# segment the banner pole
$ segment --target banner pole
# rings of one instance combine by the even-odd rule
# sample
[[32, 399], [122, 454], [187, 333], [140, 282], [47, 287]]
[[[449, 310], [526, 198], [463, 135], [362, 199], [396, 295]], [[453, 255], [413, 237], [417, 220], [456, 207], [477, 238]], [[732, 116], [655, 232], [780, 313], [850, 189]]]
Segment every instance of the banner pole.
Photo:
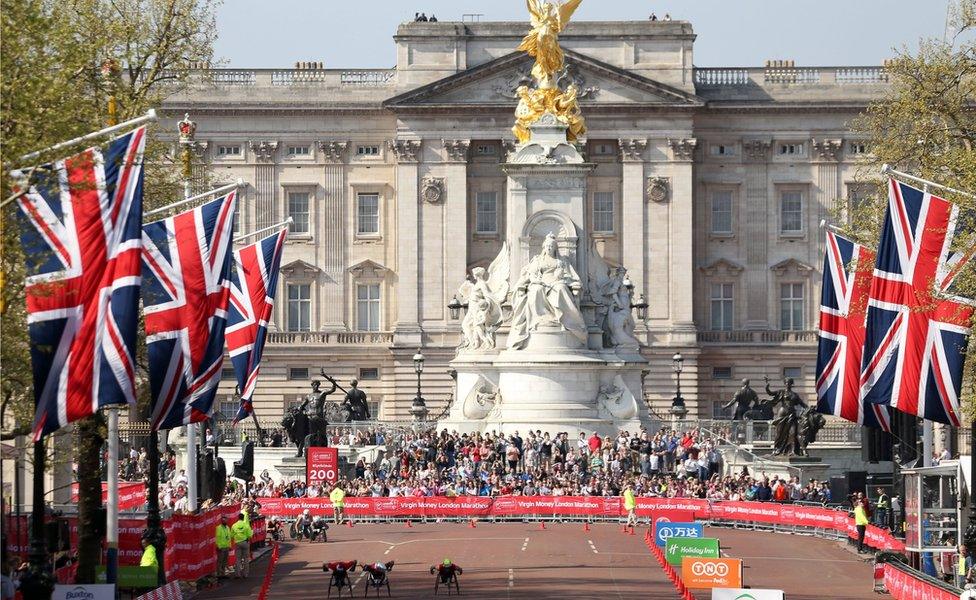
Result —
[[184, 197], [184, 199], [159, 208], [144, 212], [144, 216], [150, 216], [165, 212], [171, 209], [199, 200], [224, 193], [246, 185], [243, 179], [239, 179], [234, 183], [228, 184], [218, 188], [190, 197]]
[[293, 218], [290, 217], [284, 221], [272, 225], [249, 233], [240, 235], [234, 238], [235, 243], [243, 240], [277, 228], [283, 226], [290, 226], [293, 222]]
[[107, 480], [107, 510], [106, 535], [107, 549], [106, 582], [113, 585], [117, 582], [118, 556], [119, 471], [118, 467], [119, 447], [119, 408], [116, 404], [106, 407], [108, 419], [107, 427], [108, 431]]
[[924, 185], [946, 190], [956, 194], [962, 195], [971, 198], [976, 198], [976, 195], [947, 186], [933, 182], [928, 180], [892, 169], [888, 164], [884, 164], [881, 169], [881, 173], [895, 178], [901, 178], [910, 180]]
[[[182, 174], [184, 193], [184, 200], [180, 204], [189, 203], [193, 198], [191, 186], [192, 181], [192, 153], [196, 123], [190, 120], [188, 114], [178, 123], [179, 141], [181, 149]], [[186, 467], [188, 484], [187, 497], [190, 513], [196, 513], [198, 509], [198, 478], [197, 423], [189, 423], [186, 427], [187, 434], [186, 439]]]
[[42, 154], [52, 152], [78, 144], [83, 142], [123, 130], [131, 127], [135, 127], [147, 122], [157, 121], [157, 116], [155, 110], [149, 109], [145, 115], [114, 125], [99, 130], [40, 150], [23, 155], [17, 160], [24, 162], [32, 160], [38, 157]]

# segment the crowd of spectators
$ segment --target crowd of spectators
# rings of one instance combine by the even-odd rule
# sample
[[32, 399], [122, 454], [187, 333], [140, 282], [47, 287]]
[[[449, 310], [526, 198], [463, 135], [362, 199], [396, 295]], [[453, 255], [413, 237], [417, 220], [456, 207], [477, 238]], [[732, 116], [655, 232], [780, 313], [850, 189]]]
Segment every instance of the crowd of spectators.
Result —
[[[384, 446], [385, 450], [376, 461], [358, 460], [350, 474], [338, 483], [351, 496], [456, 496], [467, 495], [618, 496], [626, 483], [631, 483], [637, 496], [704, 498], [712, 500], [744, 500], [828, 503], [833, 501], [826, 481], [801, 484], [798, 478], [751, 476], [747, 469], [737, 474], [723, 474], [723, 458], [715, 439], [697, 430], [681, 432], [666, 428], [654, 433], [621, 431], [616, 437], [582, 434], [573, 439], [566, 433], [553, 434], [536, 431], [519, 434], [427, 432], [419, 435], [406, 430], [374, 429], [336, 433], [338, 444]], [[307, 486], [303, 480], [274, 480], [266, 470], [257, 479], [253, 488], [257, 496], [294, 497], [328, 497], [329, 486]]]

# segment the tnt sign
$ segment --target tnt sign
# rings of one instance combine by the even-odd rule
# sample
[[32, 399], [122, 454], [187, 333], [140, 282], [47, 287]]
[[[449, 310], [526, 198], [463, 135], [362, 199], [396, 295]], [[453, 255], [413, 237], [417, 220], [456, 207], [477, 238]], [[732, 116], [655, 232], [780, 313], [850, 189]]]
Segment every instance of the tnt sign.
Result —
[[672, 537], [695, 538], [700, 538], [704, 537], [703, 525], [698, 523], [688, 522], [673, 522], [659, 521], [654, 524], [655, 541], [657, 546], [662, 548], [666, 546], [667, 539]]
[[330, 447], [311, 447], [306, 449], [306, 481], [307, 485], [320, 485], [324, 482], [332, 484], [338, 481], [338, 449]]

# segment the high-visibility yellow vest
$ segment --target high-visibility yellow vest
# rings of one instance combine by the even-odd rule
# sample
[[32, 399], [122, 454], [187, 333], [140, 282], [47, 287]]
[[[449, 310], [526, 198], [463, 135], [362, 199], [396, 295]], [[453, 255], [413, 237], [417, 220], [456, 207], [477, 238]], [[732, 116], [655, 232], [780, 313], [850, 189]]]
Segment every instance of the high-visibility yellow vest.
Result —
[[959, 554], [957, 560], [957, 575], [964, 576], [966, 575], [966, 556]]

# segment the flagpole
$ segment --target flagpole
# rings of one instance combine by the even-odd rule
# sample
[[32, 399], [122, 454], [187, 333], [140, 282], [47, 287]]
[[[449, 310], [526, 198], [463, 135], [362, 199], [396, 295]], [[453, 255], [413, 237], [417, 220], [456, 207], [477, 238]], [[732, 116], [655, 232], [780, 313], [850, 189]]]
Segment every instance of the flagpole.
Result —
[[184, 199], [159, 208], [144, 212], [144, 216], [150, 216], [168, 211], [171, 209], [199, 200], [212, 196], [216, 196], [246, 185], [243, 179], [239, 179], [234, 183], [228, 184], [218, 188], [190, 197], [186, 197], [186, 188], [184, 183]]
[[243, 240], [277, 228], [283, 226], [290, 226], [293, 222], [293, 218], [290, 217], [284, 221], [269, 226], [234, 238], [233, 242], [238, 242]]
[[[184, 193], [184, 201], [175, 205], [186, 204], [193, 200], [191, 185], [192, 181], [192, 153], [196, 123], [190, 120], [187, 112], [183, 120], [178, 123], [179, 139], [181, 150], [182, 173]], [[186, 442], [187, 476], [188, 484], [187, 497], [190, 513], [196, 513], [198, 509], [198, 473], [197, 426], [194, 422], [186, 425], [187, 438]], [[173, 204], [156, 210], [160, 211], [174, 206]], [[239, 185], [240, 179], [237, 184], [232, 184], [235, 189]], [[216, 189], [213, 194], [220, 193]]]
[[18, 162], [23, 162], [30, 161], [44, 154], [79, 144], [86, 141], [138, 126], [144, 123], [156, 121], [158, 117], [154, 109], [149, 109], [146, 114], [141, 116], [119, 124], [110, 126], [88, 134], [63, 142], [54, 145], [19, 157]]
[[119, 477], [118, 459], [119, 455], [119, 405], [108, 405], [107, 410], [107, 435], [108, 439], [107, 474], [106, 542], [107, 546], [106, 583], [113, 584], [117, 583], [118, 559], [118, 522], [119, 508], [118, 499]]
[[976, 198], [976, 194], [966, 192], [947, 186], [940, 184], [918, 177], [892, 169], [888, 164], [884, 164], [881, 169], [881, 173], [896, 178], [901, 178], [910, 180], [924, 185], [941, 189], [957, 194], [971, 198]]

